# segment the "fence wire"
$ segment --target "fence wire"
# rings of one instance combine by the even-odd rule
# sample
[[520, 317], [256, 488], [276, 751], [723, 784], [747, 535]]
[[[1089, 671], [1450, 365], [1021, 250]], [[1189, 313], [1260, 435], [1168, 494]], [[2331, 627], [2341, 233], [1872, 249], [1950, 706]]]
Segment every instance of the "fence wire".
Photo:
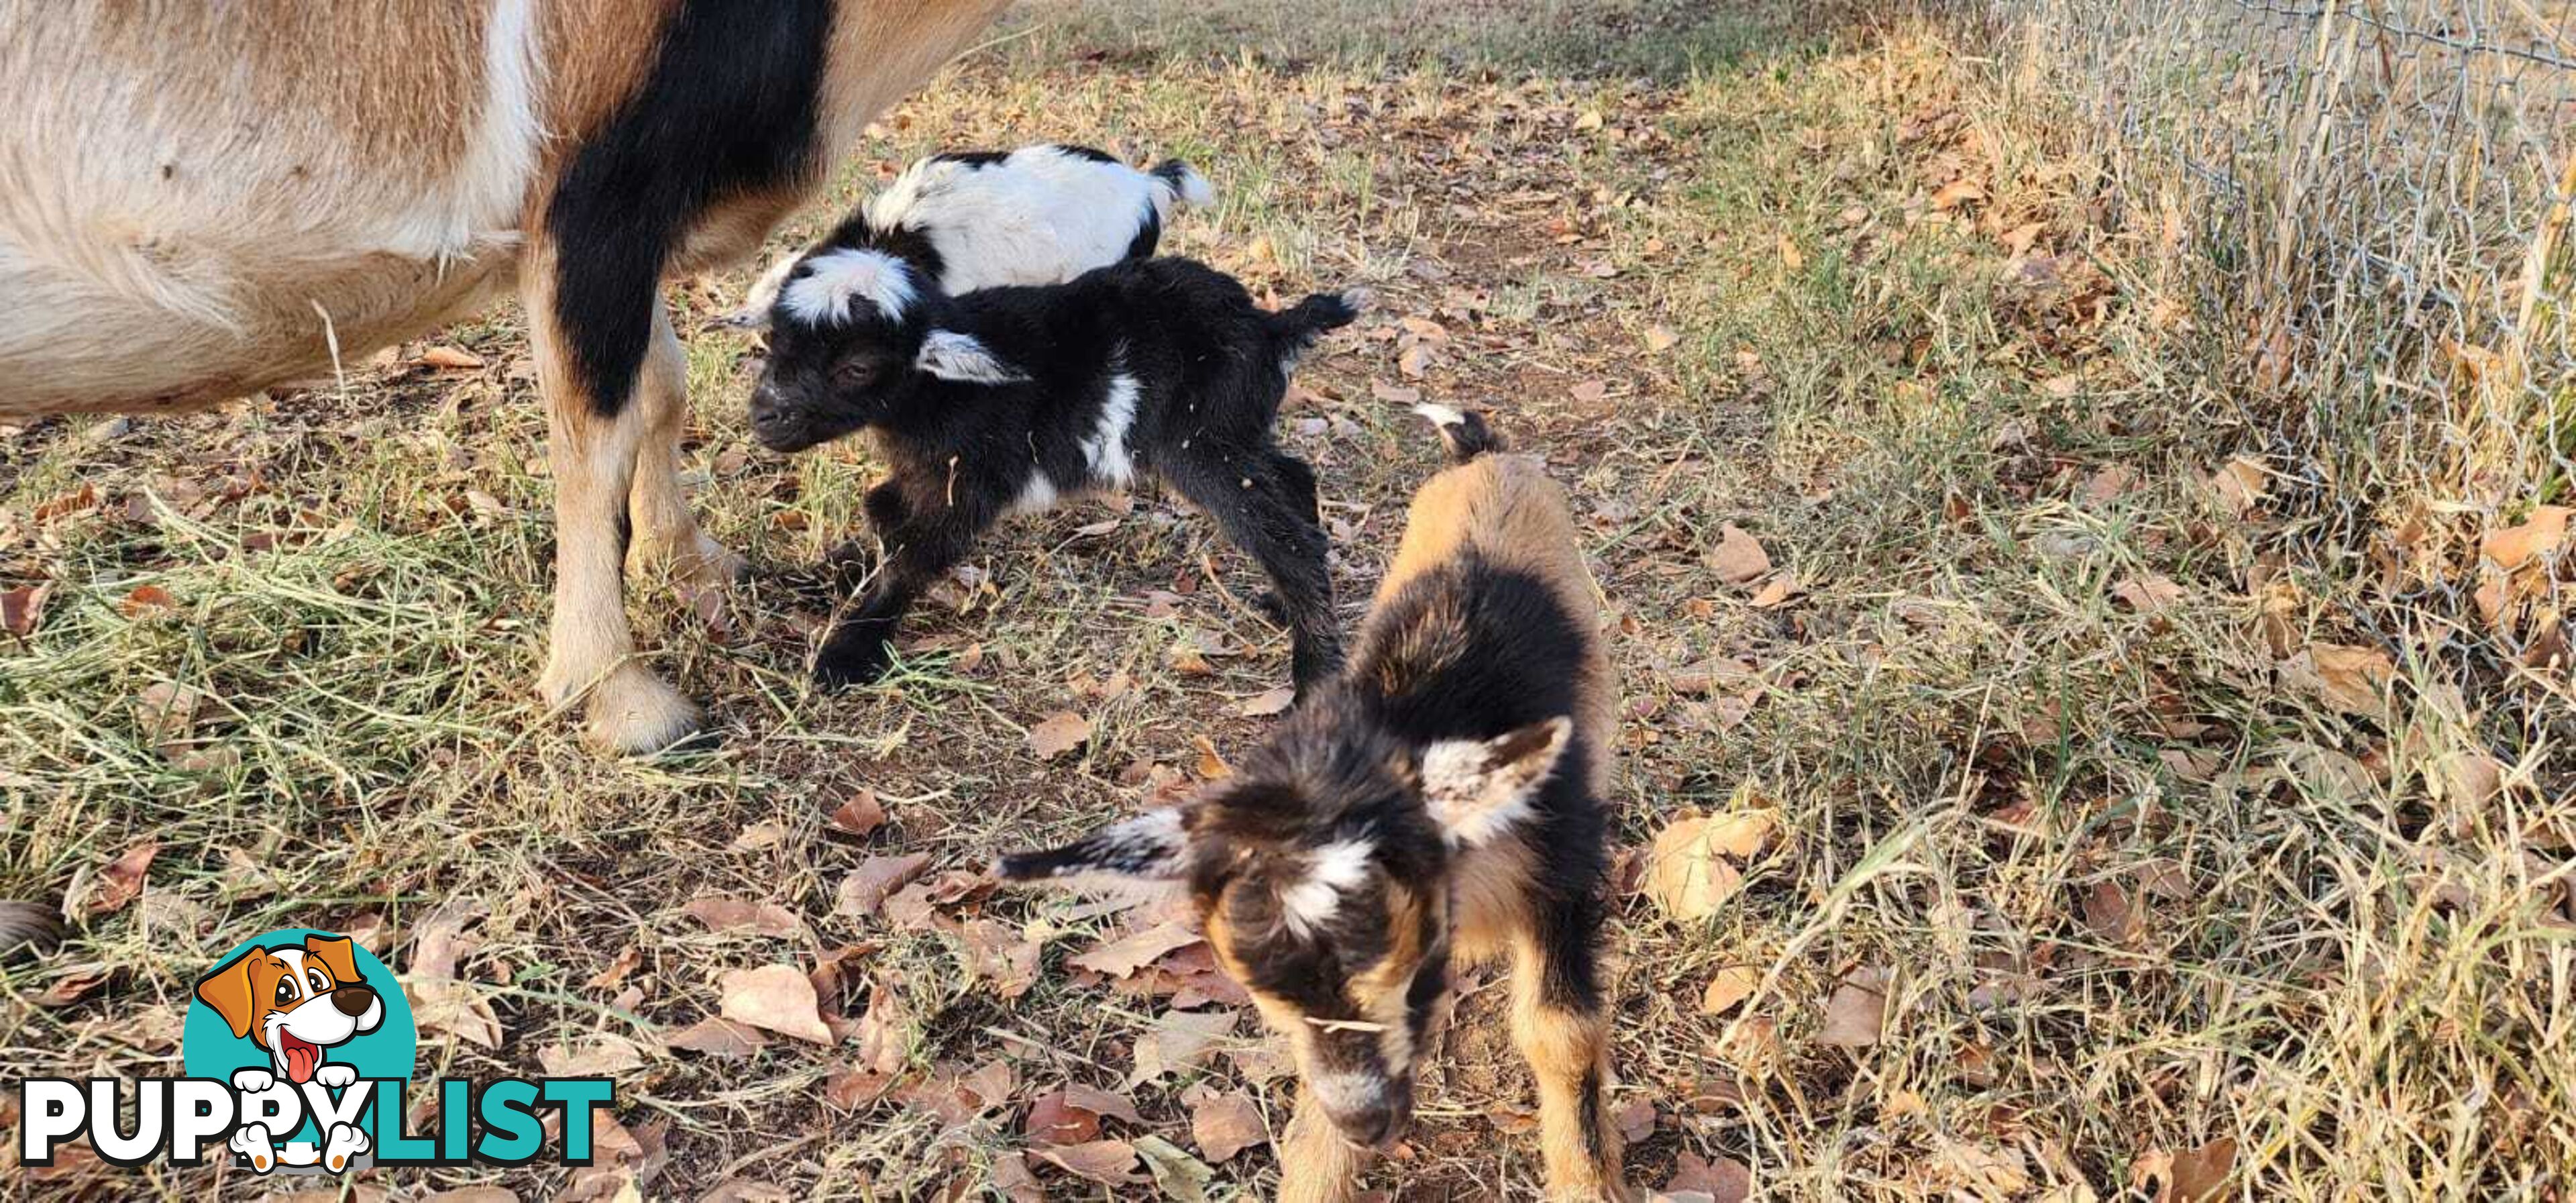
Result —
[[[2472, 525], [2509, 523], [2537, 503], [2566, 504], [2576, 470], [2576, 357], [2568, 203], [2576, 171], [2576, 1], [2554, 0], [1992, 0], [1981, 27], [2018, 43], [1997, 48], [2019, 82], [2078, 109], [2084, 125], [2116, 147], [2104, 185], [2112, 201], [2137, 214], [2180, 212], [2210, 259], [2195, 310], [2215, 322], [2244, 407], [2293, 490], [2305, 488], [2305, 537], [2359, 551], [2391, 524], [2391, 497], [2427, 498]], [[2541, 599], [2536, 622], [2497, 632], [2503, 659], [2530, 664], [2535, 640], [2565, 642], [2568, 588]], [[2427, 585], [2450, 612], [2474, 619], [2473, 578]]]

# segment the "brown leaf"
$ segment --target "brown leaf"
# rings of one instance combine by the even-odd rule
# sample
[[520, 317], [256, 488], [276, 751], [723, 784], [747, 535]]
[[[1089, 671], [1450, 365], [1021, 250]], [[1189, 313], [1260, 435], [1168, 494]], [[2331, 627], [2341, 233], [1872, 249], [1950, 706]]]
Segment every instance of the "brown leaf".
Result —
[[165, 589], [159, 586], [147, 584], [133, 589], [119, 604], [120, 611], [127, 619], [138, 619], [177, 609], [176, 599]]
[[2268, 489], [2269, 475], [2261, 461], [2245, 457], [2236, 457], [2220, 468], [2211, 478], [2210, 483], [2221, 498], [2240, 516], [2248, 512], [2265, 496]]
[[1155, 926], [1100, 945], [1067, 959], [1068, 967], [1091, 970], [1113, 978], [1128, 978], [1145, 966], [1176, 950], [1200, 943], [1204, 937], [1178, 921], [1165, 921]]
[[1669, 1195], [1691, 1192], [1707, 1195], [1717, 1203], [1742, 1203], [1751, 1196], [1752, 1185], [1750, 1169], [1732, 1158], [1722, 1157], [1713, 1162], [1703, 1160], [1685, 1149], [1678, 1155], [1674, 1175], [1662, 1190]]
[[1595, 379], [1579, 382], [1569, 387], [1568, 392], [1569, 396], [1576, 401], [1589, 405], [1601, 403], [1607, 396], [1608, 386], [1606, 381]]
[[1015, 1203], [1046, 1203], [1046, 1197], [1043, 1189], [1028, 1166], [1026, 1156], [1016, 1151], [997, 1154], [993, 1159], [990, 1182], [991, 1187]]
[[1646, 892], [1668, 916], [1684, 923], [1711, 918], [1741, 884], [1741, 873], [1718, 854], [1718, 847], [1709, 839], [1711, 820], [1706, 816], [1692, 816], [1675, 821], [1658, 834], [1649, 855]]
[[1060, 710], [1048, 716], [1028, 731], [1027, 738], [1030, 747], [1040, 760], [1052, 760], [1083, 745], [1093, 734], [1090, 721], [1070, 710]]
[[1778, 235], [1777, 242], [1778, 252], [1785, 270], [1796, 272], [1804, 268], [1805, 256], [1791, 236], [1784, 230]]
[[768, 1043], [768, 1038], [752, 1026], [718, 1017], [710, 1017], [686, 1028], [665, 1035], [662, 1040], [666, 1047], [686, 1050], [729, 1059], [746, 1059]]
[[1656, 1130], [1658, 1119], [1653, 1100], [1639, 1094], [1614, 1110], [1612, 1120], [1626, 1142], [1631, 1145], [1644, 1140]]
[[1846, 978], [1827, 1002], [1824, 1022], [1817, 1036], [1818, 1042], [1848, 1048], [1865, 1047], [1879, 1042], [1883, 1030], [1886, 1000], [1881, 990], [1882, 976], [1874, 971], [1863, 971]]
[[2395, 666], [2387, 652], [2371, 647], [2325, 643], [2310, 644], [2284, 664], [2283, 671], [2289, 681], [2343, 713], [2368, 716], [2384, 715], [2387, 702], [2386, 691], [2395, 675]]
[[2178, 1154], [2157, 1148], [2139, 1156], [2132, 1169], [2131, 1189], [2143, 1191], [2151, 1180], [2157, 1185], [2152, 1197], [2156, 1203], [2204, 1203], [2221, 1195], [2232, 1175], [2237, 1146], [2233, 1137], [2222, 1137]]
[[1774, 575], [1757, 590], [1750, 599], [1750, 604], [1757, 609], [1773, 609], [1787, 602], [1801, 590], [1795, 574], [1783, 572]]
[[13, 636], [24, 638], [32, 633], [42, 616], [44, 601], [51, 586], [41, 585], [21, 586], [0, 592], [0, 628]]
[[1273, 716], [1284, 712], [1294, 703], [1295, 693], [1294, 687], [1282, 686], [1268, 690], [1245, 701], [1238, 708], [1238, 712], [1245, 717], [1255, 718]]
[[1705, 557], [1707, 564], [1724, 583], [1740, 586], [1750, 583], [1771, 571], [1772, 563], [1761, 543], [1734, 523], [1727, 523], [1721, 529], [1719, 542]]
[[1725, 1013], [1738, 1005], [1758, 988], [1763, 976], [1760, 970], [1751, 966], [1731, 966], [1719, 969], [1711, 978], [1703, 992], [1700, 1007], [1701, 1014], [1716, 1015]]
[[2147, 573], [2124, 580], [2112, 590], [2115, 597], [2137, 613], [2151, 615], [2164, 611], [2184, 598], [2188, 592], [2182, 586], [2161, 574]]
[[760, 936], [789, 937], [797, 935], [804, 930], [802, 922], [792, 913], [776, 904], [713, 895], [693, 901], [684, 908], [685, 913], [705, 924], [712, 931], [721, 933], [743, 929]]
[[1644, 341], [1650, 352], [1660, 353], [1670, 350], [1681, 341], [1681, 336], [1665, 326], [1659, 324], [1650, 326], [1644, 331]]
[[721, 1017], [818, 1044], [832, 1044], [832, 1034], [820, 1018], [818, 997], [808, 975], [789, 965], [780, 964], [751, 969], [728, 970], [720, 976]]
[[931, 858], [925, 852], [895, 856], [872, 856], [863, 861], [843, 882], [838, 890], [835, 913], [855, 917], [876, 915], [888, 896], [920, 876], [928, 867]]
[[2105, 942], [2116, 945], [2128, 943], [2142, 931], [2143, 923], [2127, 892], [2115, 881], [2102, 880], [2088, 888], [2083, 901], [2084, 918], [2087, 925]]
[[1217, 752], [1212, 741], [1206, 735], [1193, 736], [1193, 741], [1199, 752], [1199, 756], [1195, 766], [1197, 774], [1202, 780], [1218, 780], [1232, 775], [1233, 769]]
[[870, 1105], [884, 1097], [897, 1082], [893, 1075], [858, 1067], [846, 1067], [828, 1075], [824, 1085], [824, 1099], [829, 1106], [844, 1112], [854, 1112]]
[[1163, 1014], [1150, 1032], [1136, 1040], [1134, 1051], [1135, 1066], [1124, 1083], [1130, 1089], [1159, 1080], [1171, 1071], [1201, 1064], [1213, 1051], [1217, 1042], [1232, 1032], [1239, 1017], [1232, 1011], [1191, 1012], [1175, 1010]]
[[1931, 204], [1936, 210], [1947, 211], [1988, 199], [1988, 193], [1981, 185], [1966, 179], [1959, 179], [1946, 184], [1931, 195]]
[[837, 829], [856, 836], [866, 836], [882, 826], [888, 816], [873, 789], [862, 789], [832, 813], [830, 823]]
[[551, 1077], [610, 1077], [639, 1069], [643, 1063], [642, 1053], [634, 1043], [621, 1037], [607, 1034], [595, 1034], [583, 1040], [578, 1048], [566, 1043], [552, 1044], [539, 1051], [538, 1058], [546, 1074]]
[[1397, 366], [1401, 374], [1409, 378], [1421, 378], [1436, 361], [1437, 352], [1429, 342], [1416, 342], [1400, 353]]
[[1258, 1107], [1249, 1096], [1239, 1092], [1205, 1094], [1191, 1105], [1192, 1140], [1208, 1162], [1221, 1164], [1231, 1159], [1243, 1150], [1268, 1143], [1269, 1136]]
[[133, 902], [142, 893], [149, 867], [158, 853], [158, 841], [146, 840], [130, 847], [102, 869], [100, 888], [86, 906], [87, 913], [94, 916], [117, 912]]
[[1039, 980], [1042, 942], [1023, 936], [1017, 928], [992, 920], [978, 918], [966, 922], [957, 934], [969, 952], [970, 967], [975, 976], [991, 980], [1002, 998], [1015, 999], [1025, 995]]
[[415, 362], [430, 369], [472, 369], [486, 366], [483, 359], [463, 349], [444, 345], [437, 345], [426, 349]]
[[167, 744], [187, 738], [195, 730], [197, 714], [205, 699], [200, 691], [165, 680], [148, 686], [137, 695], [134, 703], [138, 725], [146, 739], [155, 744]]
[[1084, 1085], [1073, 1084], [1037, 1097], [1023, 1123], [1023, 1132], [1029, 1140], [1045, 1144], [1082, 1144], [1098, 1138], [1102, 1117], [1119, 1118], [1141, 1129], [1145, 1123], [1130, 1100], [1120, 1095]]
[[1111, 1186], [1129, 1185], [1143, 1180], [1135, 1173], [1136, 1149], [1125, 1141], [1103, 1140], [1079, 1144], [1042, 1146], [1031, 1150], [1033, 1154], [1087, 1180]]
[[2514, 572], [2534, 559], [2558, 553], [2566, 546], [2571, 517], [2576, 511], [2562, 506], [2542, 506], [2536, 508], [2524, 523], [2489, 532], [2481, 540], [2480, 549], [2483, 557], [2505, 571]]

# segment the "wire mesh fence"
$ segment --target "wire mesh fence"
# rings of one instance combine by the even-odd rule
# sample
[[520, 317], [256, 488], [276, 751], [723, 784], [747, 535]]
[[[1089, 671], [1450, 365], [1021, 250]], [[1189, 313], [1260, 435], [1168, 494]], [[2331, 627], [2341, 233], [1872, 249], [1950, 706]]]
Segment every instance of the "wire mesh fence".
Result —
[[[2335, 554], [2395, 559], [2391, 587], [2407, 605], [2374, 607], [2363, 623], [2416, 625], [2381, 635], [2422, 646], [2426, 616], [2467, 659], [2566, 696], [2569, 590], [2546, 565], [2537, 574], [2481, 557], [2476, 538], [2566, 503], [2576, 476], [2576, 325], [2569, 314], [2576, 262], [2568, 220], [2576, 157], [2576, 5], [2564, 0], [1995, 0], [1982, 14], [2017, 90], [2075, 108], [2089, 136], [2102, 140], [2106, 201], [2196, 248], [2191, 308], [2224, 366], [2227, 419], [2245, 423], [2293, 518], [2284, 537]], [[2410, 528], [2454, 531], [2453, 548], [2408, 546]]]

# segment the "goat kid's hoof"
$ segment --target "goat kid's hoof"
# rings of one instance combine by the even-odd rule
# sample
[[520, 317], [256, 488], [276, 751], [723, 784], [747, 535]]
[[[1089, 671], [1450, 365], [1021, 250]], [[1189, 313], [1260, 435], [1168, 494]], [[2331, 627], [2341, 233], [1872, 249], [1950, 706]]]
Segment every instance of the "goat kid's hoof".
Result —
[[641, 666], [629, 664], [618, 669], [591, 691], [586, 703], [586, 734], [589, 741], [603, 750], [622, 755], [644, 755], [668, 750], [697, 734], [701, 726], [698, 710], [689, 700]]
[[843, 650], [828, 647], [818, 654], [813, 667], [813, 676], [818, 686], [827, 689], [837, 689], [872, 684], [884, 677], [891, 666], [890, 656], [882, 639], [871, 639], [866, 642], [867, 651]]

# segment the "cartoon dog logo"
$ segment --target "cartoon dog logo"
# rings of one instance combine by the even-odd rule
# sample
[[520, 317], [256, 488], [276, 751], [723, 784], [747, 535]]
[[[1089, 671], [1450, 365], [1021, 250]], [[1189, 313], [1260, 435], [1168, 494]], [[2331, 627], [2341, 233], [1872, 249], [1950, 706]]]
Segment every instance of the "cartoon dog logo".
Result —
[[[353, 1066], [327, 1062], [327, 1051], [383, 1024], [384, 1000], [364, 981], [347, 938], [315, 934], [297, 943], [250, 948], [212, 970], [196, 984], [196, 997], [224, 1018], [234, 1034], [267, 1051], [272, 1068], [245, 1067], [232, 1074], [232, 1086], [245, 1096], [273, 1089], [281, 1079], [299, 1089], [309, 1082], [334, 1091], [348, 1087], [360, 1077]], [[275, 1141], [284, 1134], [246, 1120], [227, 1143], [262, 1173], [279, 1162]], [[371, 1148], [369, 1138], [353, 1123], [337, 1123], [325, 1135], [320, 1161], [335, 1173]]]

